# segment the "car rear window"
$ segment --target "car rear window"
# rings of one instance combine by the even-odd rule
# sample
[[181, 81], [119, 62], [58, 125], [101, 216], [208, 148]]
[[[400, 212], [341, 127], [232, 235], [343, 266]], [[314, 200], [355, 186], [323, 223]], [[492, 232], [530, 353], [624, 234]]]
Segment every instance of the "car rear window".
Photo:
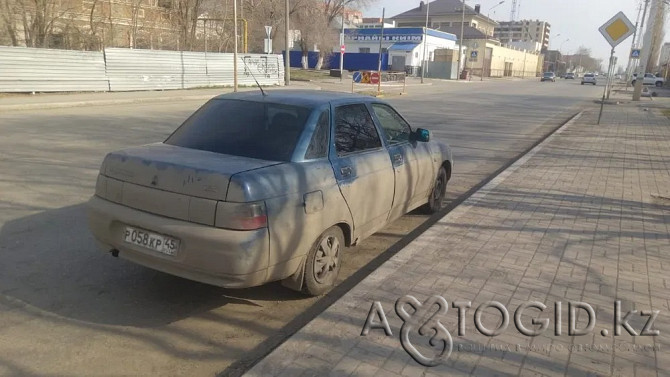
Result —
[[295, 148], [311, 110], [303, 107], [269, 103], [237, 100], [215, 99], [205, 104], [180, 126], [164, 143], [168, 144], [193, 149], [201, 150], [224, 154], [274, 161], [290, 161]]
[[594, 75], [592, 74], [585, 74], [584, 77], [594, 77]]

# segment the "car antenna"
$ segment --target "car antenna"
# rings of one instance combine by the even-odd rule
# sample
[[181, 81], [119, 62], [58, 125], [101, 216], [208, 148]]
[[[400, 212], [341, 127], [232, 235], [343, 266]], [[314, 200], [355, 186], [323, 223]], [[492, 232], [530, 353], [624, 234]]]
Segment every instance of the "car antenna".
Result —
[[257, 80], [254, 75], [250, 68], [248, 66], [244, 58], [242, 60], [247, 70], [251, 75], [261, 92], [264, 97], [267, 96], [262, 87]]

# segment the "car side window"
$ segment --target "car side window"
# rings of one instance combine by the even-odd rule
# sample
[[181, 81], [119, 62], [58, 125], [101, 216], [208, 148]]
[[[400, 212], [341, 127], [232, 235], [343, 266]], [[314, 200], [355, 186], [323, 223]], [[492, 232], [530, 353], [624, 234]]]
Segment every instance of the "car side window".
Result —
[[381, 104], [373, 104], [372, 107], [384, 131], [388, 144], [394, 144], [409, 141], [411, 132], [411, 128], [403, 118], [393, 109], [389, 106]]
[[321, 114], [319, 118], [310, 142], [305, 154], [305, 159], [315, 159], [325, 157], [327, 157], [330, 125], [330, 114], [329, 110], [324, 110]]
[[371, 116], [367, 108], [364, 104], [354, 104], [337, 107], [335, 110], [335, 141], [336, 151], [339, 156], [361, 151], [379, 148], [381, 147], [381, 140], [375, 126]]

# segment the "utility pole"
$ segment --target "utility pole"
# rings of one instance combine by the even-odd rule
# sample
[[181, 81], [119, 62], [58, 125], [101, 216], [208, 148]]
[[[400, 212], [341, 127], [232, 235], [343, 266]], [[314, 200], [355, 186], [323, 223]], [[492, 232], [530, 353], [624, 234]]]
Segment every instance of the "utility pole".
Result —
[[383, 8], [382, 13], [382, 18], [381, 31], [379, 49], [378, 70], [379, 79], [378, 83], [378, 87], [377, 94], [380, 95], [381, 93], [381, 85], [382, 77], [381, 79], [382, 59], [383, 56], [382, 51], [382, 44], [384, 37], [385, 12], [385, 8]]
[[459, 48], [458, 65], [457, 76], [458, 74], [457, 80], [460, 79], [462, 60], [462, 54], [463, 40], [464, 32], [465, 10], [465, 0], [462, 0], [462, 15], [461, 30], [459, 40]]
[[[652, 48], [651, 44], [656, 18], [659, 8], [659, 0], [646, 0], [648, 4], [651, 1], [650, 12], [648, 20], [648, 25], [645, 31], [641, 48], [640, 64], [637, 69], [637, 77], [633, 95], [633, 101], [640, 101], [641, 96], [645, 72]], [[646, 10], [646, 4], [645, 5], [645, 12]], [[643, 18], [643, 24], [644, 22], [644, 16]]]
[[238, 92], [238, 30], [237, 21], [238, 17], [237, 10], [237, 0], [233, 0], [233, 6], [234, 16], [233, 14], [234, 22], [234, 62], [233, 66], [234, 74], [234, 92]]
[[340, 47], [341, 49], [340, 52], [340, 80], [342, 83], [343, 79], [343, 68], [344, 52], [342, 48], [345, 44], [344, 40], [345, 26], [345, 8], [343, 5], [342, 9], [341, 22]]
[[285, 65], [285, 85], [288, 86], [290, 85], [290, 48], [289, 19], [290, 13], [289, 0], [285, 0], [285, 57], [284, 61]]
[[427, 51], [427, 32], [429, 21], [429, 11], [430, 1], [428, 0], [427, 2], [426, 19], [425, 23], [423, 43], [424, 47], [423, 52], [423, 60], [421, 76], [421, 81], [422, 85], [424, 83], [425, 73], [427, 66], [427, 55], [426, 57]]
[[[635, 26], [635, 31], [633, 35], [630, 52], [629, 53], [628, 65], [625, 73], [625, 77], [626, 85], [625, 90], [627, 91], [632, 71], [633, 67], [633, 59], [631, 55], [632, 51], [635, 47], [638, 30], [638, 26], [640, 22], [640, 17], [642, 10], [641, 5], [638, 9], [638, 13]], [[646, 10], [646, 5], [645, 8]]]

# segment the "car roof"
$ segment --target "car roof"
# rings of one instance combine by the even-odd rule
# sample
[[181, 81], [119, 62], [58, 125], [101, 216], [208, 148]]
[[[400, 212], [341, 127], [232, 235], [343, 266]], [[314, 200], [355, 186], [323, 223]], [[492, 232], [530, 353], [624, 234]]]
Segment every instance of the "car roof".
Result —
[[347, 102], [383, 102], [372, 97], [363, 95], [339, 92], [314, 90], [295, 90], [291, 89], [271, 90], [265, 89], [265, 96], [258, 90], [230, 93], [219, 95], [214, 99], [227, 99], [260, 102], [276, 103], [288, 105], [294, 105], [313, 108], [322, 105], [330, 103]]

